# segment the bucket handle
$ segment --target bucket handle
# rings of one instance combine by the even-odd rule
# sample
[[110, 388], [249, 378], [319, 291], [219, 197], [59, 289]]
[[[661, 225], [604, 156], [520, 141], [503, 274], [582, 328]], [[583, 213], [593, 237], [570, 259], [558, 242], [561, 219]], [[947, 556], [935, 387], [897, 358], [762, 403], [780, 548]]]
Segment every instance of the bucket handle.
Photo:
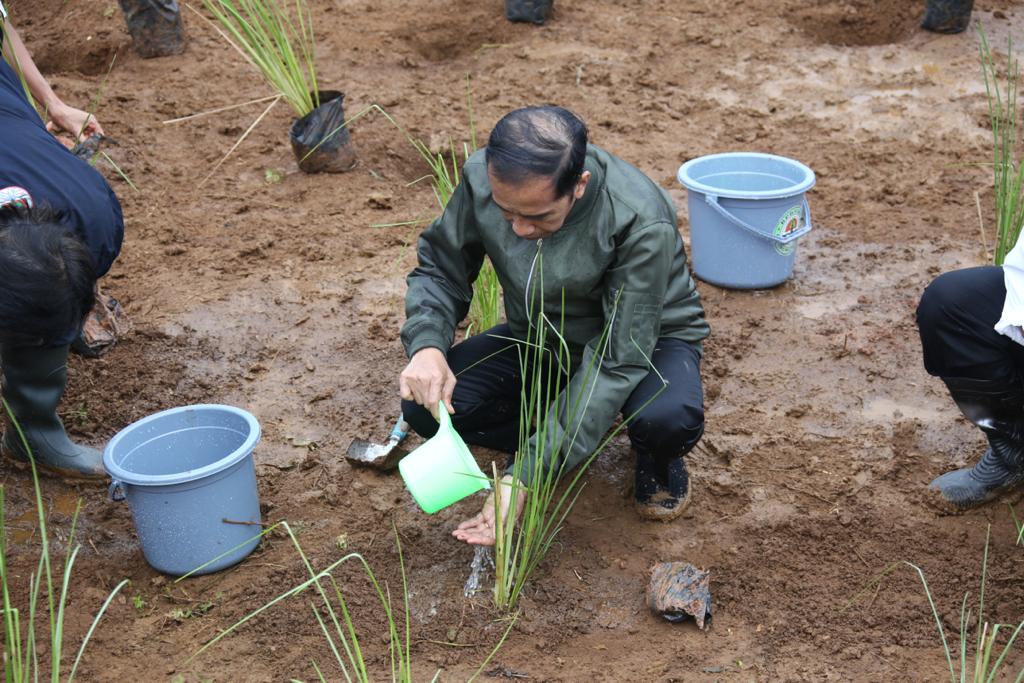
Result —
[[731, 213], [721, 206], [716, 195], [706, 194], [705, 201], [710, 207], [730, 222], [762, 238], [771, 240], [781, 244], [789, 243], [808, 233], [812, 229], [810, 207], [805, 196], [802, 201], [805, 220], [805, 226], [785, 236], [777, 236], [765, 233]]
[[119, 502], [125, 500], [126, 497], [124, 491], [122, 482], [115, 479], [114, 478], [108, 488], [108, 497], [110, 501]]

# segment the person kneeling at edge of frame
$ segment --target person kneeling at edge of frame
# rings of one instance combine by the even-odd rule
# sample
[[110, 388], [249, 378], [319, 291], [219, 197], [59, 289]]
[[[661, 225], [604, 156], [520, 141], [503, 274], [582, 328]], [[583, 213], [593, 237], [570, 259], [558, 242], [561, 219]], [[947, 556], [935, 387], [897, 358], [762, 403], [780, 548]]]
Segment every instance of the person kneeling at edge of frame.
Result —
[[[124, 229], [120, 203], [99, 172], [70, 153], [47, 129], [24, 95], [19, 76], [6, 61], [0, 60], [0, 317], [0, 366], [2, 393], [25, 436], [36, 465], [69, 478], [104, 478], [101, 452], [75, 444], [68, 438], [56, 409], [66, 389], [68, 352], [93, 304], [97, 279], [107, 272], [120, 251]], [[4, 432], [0, 445], [3, 455], [23, 464], [30, 456], [4, 410]], [[19, 42], [13, 45], [18, 61], [31, 89], [39, 98], [45, 83]], [[55, 119], [55, 125], [76, 134], [98, 125], [90, 115], [66, 106], [66, 121]]]
[[942, 499], [956, 509], [968, 509], [985, 503], [1024, 484], [1024, 313], [1024, 240], [1019, 239], [1002, 266], [983, 266], [952, 271], [939, 276], [925, 289], [917, 310], [917, 320], [923, 348], [924, 367], [929, 374], [940, 377], [963, 414], [985, 434], [989, 446], [975, 466], [946, 473], [931, 482], [930, 487], [941, 495]]
[[[701, 341], [710, 334], [698, 293], [690, 275], [672, 201], [666, 193], [636, 168], [589, 143], [585, 123], [561, 106], [520, 108], [505, 115], [491, 132], [487, 147], [468, 158], [459, 184], [442, 215], [420, 235], [417, 267], [409, 276], [402, 340], [410, 360], [400, 377], [403, 416], [421, 436], [431, 437], [439, 426], [433, 414], [443, 399], [456, 428], [467, 442], [513, 454], [518, 445], [522, 376], [517, 345], [527, 340], [531, 323], [530, 314], [543, 300], [549, 319], [564, 320], [561, 331], [571, 351], [574, 370], [584, 366], [586, 358], [602, 358], [595, 379], [577, 371], [562, 395], [588, 394], [587, 410], [569, 425], [567, 416], [552, 408], [558, 431], [576, 436], [565, 440], [560, 453], [532, 436], [529, 447], [542, 449], [544, 466], [564, 473], [588, 459], [618, 415], [634, 416], [627, 429], [636, 457], [635, 499], [638, 511], [646, 518], [667, 520], [678, 517], [690, 501], [689, 479], [683, 458], [703, 435], [704, 417], [700, 371]], [[473, 284], [487, 255], [503, 288], [507, 322], [452, 346], [455, 330], [469, 310]], [[471, 544], [494, 545], [496, 520], [492, 498], [481, 513], [459, 525], [453, 535]], [[502, 482], [523, 500], [534, 476], [532, 461], [523, 462], [523, 483], [515, 482], [508, 468]], [[596, 355], [602, 332], [612, 321], [606, 354]], [[512, 497], [502, 490], [501, 504], [506, 512]]]

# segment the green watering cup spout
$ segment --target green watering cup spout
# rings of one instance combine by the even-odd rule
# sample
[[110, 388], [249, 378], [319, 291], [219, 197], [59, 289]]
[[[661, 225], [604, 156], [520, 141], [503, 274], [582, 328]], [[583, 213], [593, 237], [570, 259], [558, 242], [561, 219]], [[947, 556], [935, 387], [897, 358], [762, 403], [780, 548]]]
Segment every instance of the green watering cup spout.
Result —
[[400, 461], [399, 470], [407, 487], [420, 507], [428, 514], [432, 514], [478, 491], [490, 488], [490, 483], [477, 464], [465, 443], [455, 430], [443, 401], [439, 405], [439, 428], [436, 434]]

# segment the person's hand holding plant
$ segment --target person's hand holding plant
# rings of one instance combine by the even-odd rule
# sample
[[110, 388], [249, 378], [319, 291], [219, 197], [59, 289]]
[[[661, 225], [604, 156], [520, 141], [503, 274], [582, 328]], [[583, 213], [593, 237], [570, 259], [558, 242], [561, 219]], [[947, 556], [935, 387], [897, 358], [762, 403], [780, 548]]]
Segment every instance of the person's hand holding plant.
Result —
[[74, 143], [95, 134], [103, 135], [103, 130], [98, 121], [93, 115], [65, 104], [38, 69], [11, 21], [0, 22], [0, 28], [3, 32], [2, 51], [0, 58], [4, 58], [19, 74], [34, 100], [34, 104], [42, 109], [50, 119], [46, 125], [47, 130], [55, 135], [61, 131], [71, 134]]
[[497, 489], [488, 496], [484, 504], [482, 511], [473, 517], [459, 524], [453, 532], [453, 536], [459, 540], [474, 545], [494, 546], [496, 539], [495, 495], [498, 496], [498, 507], [501, 519], [497, 523], [504, 523], [514, 496], [516, 501], [515, 508], [516, 520], [521, 515], [526, 497], [526, 488], [510, 475], [505, 475], [500, 481]]
[[96, 134], [103, 135], [103, 130], [95, 116], [84, 111], [65, 104], [58, 100], [47, 112], [50, 118], [46, 126], [48, 131], [55, 134], [61, 131], [67, 132], [74, 137], [76, 142]]

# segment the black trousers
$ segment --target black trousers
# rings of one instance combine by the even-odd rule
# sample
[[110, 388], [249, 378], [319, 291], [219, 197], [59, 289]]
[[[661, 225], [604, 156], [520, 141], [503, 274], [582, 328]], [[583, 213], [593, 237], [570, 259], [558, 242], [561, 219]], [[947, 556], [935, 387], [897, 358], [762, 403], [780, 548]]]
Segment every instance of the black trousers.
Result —
[[[453, 425], [466, 442], [513, 454], [518, 444], [522, 374], [519, 353], [506, 323], [454, 345], [446, 358], [457, 379], [452, 402], [456, 412], [452, 417]], [[660, 459], [687, 454], [700, 439], [704, 428], [703, 394], [700, 375], [700, 356], [693, 345], [678, 339], [663, 337], [658, 340], [651, 361], [668, 383], [668, 387], [641, 411], [628, 426], [628, 434], [634, 449]], [[438, 424], [426, 409], [411, 401], [402, 401], [403, 416], [418, 434], [428, 438], [437, 432]], [[663, 384], [653, 370], [633, 391], [622, 408], [622, 415], [630, 416], [657, 392]]]
[[994, 326], [1001, 316], [1006, 294], [1002, 267], [984, 266], [953, 271], [940, 275], [925, 289], [917, 310], [917, 320], [922, 343], [925, 369], [933, 376], [985, 380], [1005, 378], [1010, 370], [1015, 369], [1014, 375], [1024, 374], [1024, 346], [995, 331]]

